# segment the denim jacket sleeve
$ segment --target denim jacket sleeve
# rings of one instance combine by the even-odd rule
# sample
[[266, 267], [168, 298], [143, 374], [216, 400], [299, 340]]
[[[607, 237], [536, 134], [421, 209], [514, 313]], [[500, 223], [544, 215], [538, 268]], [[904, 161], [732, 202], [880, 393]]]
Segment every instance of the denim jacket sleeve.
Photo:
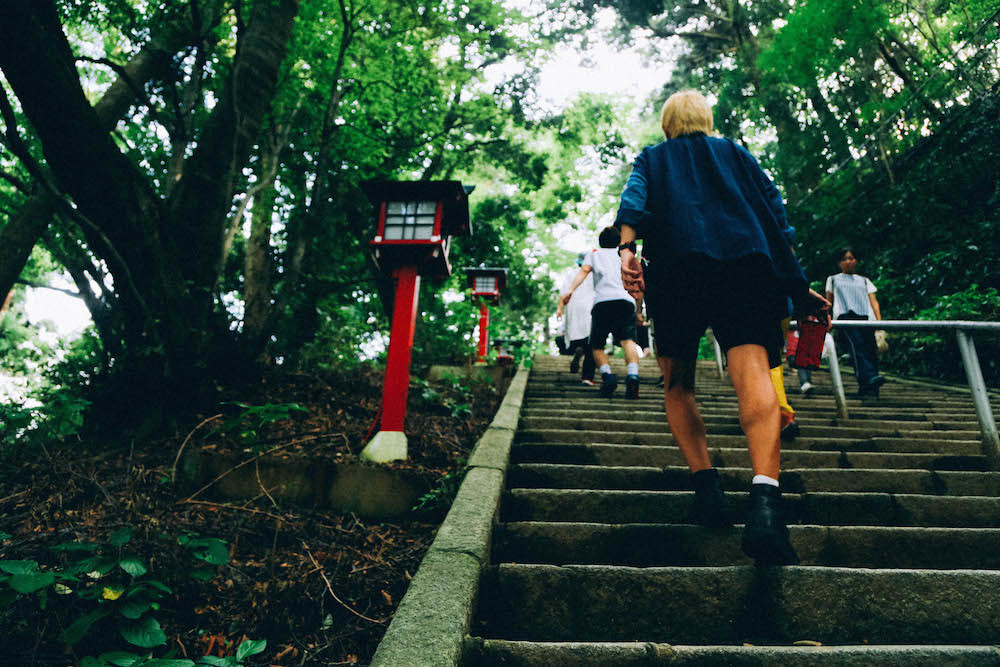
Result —
[[646, 149], [642, 150], [633, 163], [633, 169], [622, 194], [619, 208], [614, 225], [620, 227], [623, 223], [639, 231], [643, 219], [646, 215], [646, 205], [648, 189], [648, 161], [646, 155]]

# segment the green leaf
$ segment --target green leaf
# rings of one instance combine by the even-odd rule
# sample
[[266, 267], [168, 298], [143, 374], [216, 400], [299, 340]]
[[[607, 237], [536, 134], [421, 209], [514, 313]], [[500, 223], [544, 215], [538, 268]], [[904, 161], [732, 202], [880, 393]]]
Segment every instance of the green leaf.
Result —
[[262, 652], [266, 649], [267, 642], [266, 639], [256, 640], [250, 640], [248, 639], [241, 643], [237, 648], [236, 657], [238, 661], [242, 661], [246, 657], [258, 654]]
[[122, 651], [111, 651], [100, 654], [99, 659], [107, 663], [116, 667], [130, 667], [141, 659], [139, 655], [133, 653]]
[[141, 599], [129, 599], [122, 603], [119, 608], [120, 613], [125, 617], [129, 619], [136, 620], [140, 618], [144, 613], [153, 607], [153, 603], [147, 600]]
[[109, 542], [112, 546], [119, 547], [123, 546], [129, 542], [133, 535], [133, 528], [127, 526], [112, 534], [109, 539]]
[[99, 548], [96, 543], [88, 542], [67, 542], [65, 543], [61, 543], [51, 547], [51, 551], [56, 552], [93, 552]]
[[185, 659], [179, 659], [173, 658], [171, 659], [165, 658], [155, 659], [142, 663], [141, 662], [141, 667], [194, 667], [195, 664], [193, 660]]
[[79, 664], [79, 667], [106, 667], [106, 663], [99, 658], [95, 658], [91, 656], [88, 656], [83, 658]]
[[162, 630], [158, 621], [150, 616], [140, 621], [133, 623], [123, 624], [119, 629], [121, 635], [125, 640], [134, 645], [144, 648], [152, 648], [166, 643], [166, 635]]
[[214, 577], [214, 573], [211, 569], [205, 568], [194, 569], [190, 574], [190, 577], [195, 580], [205, 582], [210, 581]]
[[135, 556], [130, 556], [120, 560], [118, 564], [123, 570], [133, 577], [138, 577], [147, 573], [148, 569], [145, 565], [142, 560]]
[[0, 570], [14, 575], [31, 573], [38, 571], [38, 562], [31, 560], [4, 560], [0, 562]]
[[0, 541], [6, 540], [11, 538], [12, 536], [11, 534], [1, 531], [0, 532]]
[[160, 581], [153, 579], [145, 580], [141, 583], [150, 587], [155, 588], [165, 593], [169, 594], [173, 593], [172, 589], [167, 586]]
[[229, 551], [225, 542], [217, 538], [201, 538], [190, 542], [188, 546], [195, 549], [195, 557], [203, 560], [213, 565], [223, 565], [229, 561]]
[[32, 573], [17, 574], [13, 575], [10, 580], [10, 585], [13, 590], [23, 594], [31, 593], [44, 588], [54, 583], [56, 578], [54, 573], [48, 572], [30, 572]]
[[59, 573], [61, 578], [65, 580], [78, 581], [81, 574], [85, 574], [94, 570], [98, 565], [100, 561], [95, 555], [75, 562], [74, 564], [68, 566]]
[[86, 613], [77, 618], [72, 624], [61, 632], [57, 639], [63, 642], [72, 645], [80, 641], [97, 621], [110, 613], [110, 610], [102, 609], [98, 609]]
[[208, 665], [214, 667], [232, 667], [237, 663], [231, 658], [222, 658], [206, 655], [201, 658], [197, 664], [200, 665]]
[[113, 569], [119, 562], [115, 559], [103, 559], [94, 567], [94, 572], [99, 573], [95, 576], [89, 572], [88, 575], [95, 579], [105, 575]]

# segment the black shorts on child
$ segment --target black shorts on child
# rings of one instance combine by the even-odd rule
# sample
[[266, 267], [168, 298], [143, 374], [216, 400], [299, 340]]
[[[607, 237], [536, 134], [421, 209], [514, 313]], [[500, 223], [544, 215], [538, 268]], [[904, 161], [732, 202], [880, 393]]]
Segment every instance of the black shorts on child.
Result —
[[655, 338], [658, 355], [680, 360], [694, 360], [697, 356], [699, 342], [707, 327], [711, 328], [724, 353], [738, 345], [755, 344], [766, 348], [771, 368], [781, 365], [780, 353], [783, 342], [780, 321], [787, 316], [787, 300], [778, 287], [769, 263], [765, 257], [754, 255], [737, 260], [724, 262], [699, 255], [692, 255], [660, 267], [650, 266], [646, 272], [647, 290], [645, 296], [647, 311], [655, 321]]
[[614, 345], [620, 344], [622, 340], [636, 340], [635, 305], [631, 302], [623, 299], [595, 303], [592, 309], [592, 324], [590, 340], [592, 349], [603, 349], [609, 334], [613, 336]]

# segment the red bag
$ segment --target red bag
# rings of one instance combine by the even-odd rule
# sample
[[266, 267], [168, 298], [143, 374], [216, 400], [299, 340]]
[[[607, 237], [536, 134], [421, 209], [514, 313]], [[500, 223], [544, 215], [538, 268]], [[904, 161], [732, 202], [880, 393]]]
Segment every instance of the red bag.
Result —
[[794, 362], [794, 359], [798, 344], [799, 336], [797, 331], [789, 331], [786, 338], [786, 353], [788, 358]]
[[827, 323], [809, 317], [799, 323], [799, 339], [794, 358], [794, 367], [815, 370], [819, 368], [825, 341], [825, 336], [828, 329]]

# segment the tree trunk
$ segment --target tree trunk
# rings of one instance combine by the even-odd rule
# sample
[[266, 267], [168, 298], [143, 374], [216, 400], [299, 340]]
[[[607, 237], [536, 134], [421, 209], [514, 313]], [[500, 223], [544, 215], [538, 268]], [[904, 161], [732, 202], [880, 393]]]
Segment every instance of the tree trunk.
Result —
[[[197, 147], [185, 166], [181, 178], [167, 203], [168, 214], [163, 218], [159, 233], [170, 242], [170, 254], [177, 264], [182, 278], [198, 286], [213, 286], [225, 259], [222, 253], [226, 223], [233, 201], [235, 180], [248, 159], [259, 129], [269, 110], [298, 4], [298, 0], [272, 0], [254, 3], [247, 27], [239, 42], [231, 76], [219, 101], [199, 137]], [[207, 292], [202, 299], [211, 308], [212, 294]]]
[[146, 176], [123, 154], [86, 99], [71, 51], [52, 0], [7, 0], [0, 5], [0, 66], [39, 138], [48, 165], [61, 187], [75, 202], [74, 216], [81, 225], [89, 247], [106, 261], [114, 278], [117, 305], [124, 328], [127, 357], [121, 375], [147, 390], [141, 410], [158, 400], [170, 405], [194, 398], [202, 387], [212, 387], [213, 374], [228, 367], [216, 346], [229, 340], [227, 324], [214, 307], [214, 289], [221, 262], [222, 238], [233, 196], [233, 181], [242, 169], [269, 107], [297, 8], [297, 0], [273, 0], [254, 3], [249, 23], [238, 47], [231, 78], [214, 109], [180, 181], [165, 207]]
[[246, 251], [244, 279], [244, 297], [243, 346], [249, 357], [259, 359], [264, 352], [271, 330], [272, 316], [271, 311], [272, 287], [272, 251], [270, 240], [272, 218], [277, 194], [275, 189], [271, 187], [264, 190], [257, 195], [251, 209], [251, 229]]
[[[121, 74], [94, 106], [100, 125], [110, 133], [136, 99], [136, 90], [141, 88], [168, 63], [170, 58], [182, 47], [189, 34], [180, 25], [174, 24], [168, 27], [161, 36], [155, 38], [125, 65]], [[58, 204], [56, 198], [48, 191], [40, 191], [26, 199], [18, 212], [9, 219], [7, 224], [0, 232], [0, 294], [9, 294], [14, 283], [23, 270], [32, 249], [37, 243], [47, 227]]]

